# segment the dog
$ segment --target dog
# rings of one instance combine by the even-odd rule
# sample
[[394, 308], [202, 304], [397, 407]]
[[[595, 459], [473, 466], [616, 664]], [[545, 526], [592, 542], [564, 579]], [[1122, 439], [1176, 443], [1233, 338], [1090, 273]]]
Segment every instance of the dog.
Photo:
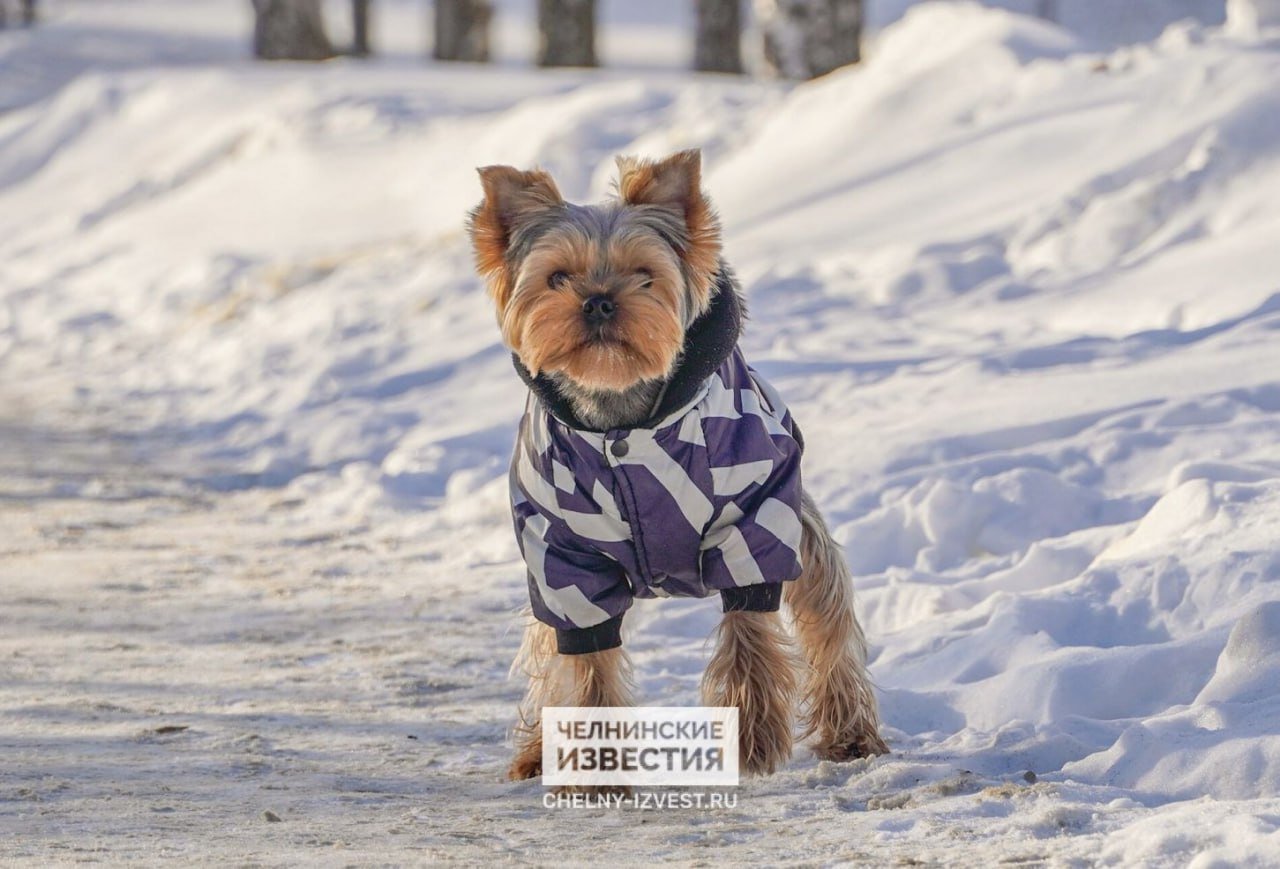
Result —
[[[631, 665], [622, 645], [621, 620], [635, 598], [720, 594], [724, 613], [701, 685], [704, 704], [739, 709], [740, 764], [745, 774], [772, 774], [791, 757], [797, 705], [817, 757], [839, 761], [885, 753], [848, 566], [799, 476], [803, 437], [777, 391], [747, 365], [737, 344], [745, 314], [739, 287], [722, 254], [719, 220], [701, 185], [701, 153], [690, 149], [656, 161], [620, 156], [615, 197], [600, 205], [566, 203], [549, 173], [497, 165], [479, 169], [484, 199], [469, 215], [468, 229], [478, 270], [492, 298], [504, 343], [529, 393], [511, 468], [512, 509], [516, 533], [527, 568], [532, 613], [515, 666], [529, 676], [508, 777], [517, 781], [541, 774], [540, 711], [545, 706], [626, 706], [632, 704]], [[794, 640], [779, 614], [783, 600], [793, 620]]]

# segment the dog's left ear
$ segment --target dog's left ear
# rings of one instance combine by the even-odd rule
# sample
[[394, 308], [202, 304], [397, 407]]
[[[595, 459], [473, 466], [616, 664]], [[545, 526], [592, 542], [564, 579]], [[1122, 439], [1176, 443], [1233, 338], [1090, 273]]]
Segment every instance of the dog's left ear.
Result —
[[655, 162], [626, 156], [617, 158], [619, 171], [618, 192], [623, 202], [632, 205], [653, 205], [671, 208], [682, 215], [687, 231], [687, 242], [676, 250], [683, 262], [690, 288], [702, 307], [709, 301], [715, 276], [719, 268], [721, 249], [720, 227], [716, 214], [701, 189], [701, 152], [691, 148]]
[[513, 282], [513, 275], [506, 256], [514, 232], [524, 223], [546, 211], [563, 205], [564, 201], [551, 176], [543, 170], [522, 171], [509, 166], [485, 166], [478, 170], [485, 199], [471, 212], [468, 227], [474, 250], [477, 270], [486, 277], [500, 315], [509, 300]]

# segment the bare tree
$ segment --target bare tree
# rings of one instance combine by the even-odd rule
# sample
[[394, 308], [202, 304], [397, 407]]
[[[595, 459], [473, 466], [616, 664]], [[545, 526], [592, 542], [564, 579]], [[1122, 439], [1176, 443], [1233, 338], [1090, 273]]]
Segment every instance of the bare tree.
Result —
[[860, 61], [860, 42], [864, 19], [863, 0], [764, 0], [760, 5], [760, 23], [763, 36], [765, 61], [780, 75], [791, 78], [810, 79], [824, 75], [842, 66]]
[[352, 0], [352, 15], [353, 35], [352, 54], [359, 57], [368, 56], [371, 52], [369, 35], [370, 11], [371, 0]]
[[695, 69], [702, 71], [733, 73], [742, 73], [740, 0], [696, 0]]
[[320, 0], [252, 0], [255, 16], [253, 46], [255, 57], [266, 60], [323, 60], [336, 56], [325, 30]]
[[[23, 26], [29, 27], [34, 25], [37, 17], [36, 12], [36, 0], [22, 0], [21, 5], [21, 22]], [[0, 0], [0, 29], [6, 28], [8, 22], [9, 8], [7, 0]]]
[[1055, 22], [1059, 22], [1059, 5], [1058, 0], [1037, 0], [1036, 5], [1036, 15], [1048, 21]]
[[538, 0], [538, 23], [540, 32], [538, 62], [542, 66], [593, 66], [597, 64], [595, 49], [595, 0]]
[[487, 0], [435, 0], [435, 36], [433, 56], [438, 60], [477, 62], [485, 62], [490, 59], [489, 28], [492, 17], [492, 3]]

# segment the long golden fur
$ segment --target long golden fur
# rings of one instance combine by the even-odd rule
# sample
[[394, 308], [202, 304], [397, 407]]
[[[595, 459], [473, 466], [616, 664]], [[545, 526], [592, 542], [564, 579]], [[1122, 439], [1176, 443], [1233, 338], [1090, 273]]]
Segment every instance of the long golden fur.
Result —
[[854, 611], [853, 584], [845, 559], [829, 533], [821, 513], [806, 492], [802, 499], [801, 577], [784, 586], [784, 600], [792, 612], [795, 631], [806, 663], [802, 694], [805, 698], [804, 737], [818, 736], [814, 751], [821, 758], [840, 761], [887, 753], [889, 748], [880, 736], [877, 703], [865, 668], [866, 641]]
[[[675, 255], [658, 240], [637, 231], [617, 233], [601, 246], [570, 227], [538, 242], [525, 261], [509, 303], [500, 316], [503, 336], [532, 373], [560, 372], [589, 389], [622, 389], [637, 380], [655, 380], [667, 376], [675, 364], [684, 329], [680, 299], [683, 284]], [[618, 314], [599, 335], [592, 335], [582, 317], [582, 302], [595, 295], [607, 295], [616, 301]], [[544, 291], [552, 275], [558, 272], [566, 275], [554, 293]]]
[[705, 705], [736, 707], [739, 711], [740, 768], [748, 774], [772, 774], [791, 757], [793, 742], [793, 710], [796, 688], [796, 678], [793, 645], [777, 612], [728, 612], [717, 629], [715, 648], [702, 680], [702, 697]]
[[622, 648], [571, 656], [557, 654], [555, 634], [552, 628], [531, 619], [526, 628], [521, 647], [512, 666], [512, 673], [520, 672], [529, 680], [526, 694], [520, 708], [520, 719], [514, 730], [516, 753], [507, 774], [513, 781], [540, 776], [542, 767], [541, 709], [546, 706], [611, 707], [632, 705], [633, 684], [630, 658]]

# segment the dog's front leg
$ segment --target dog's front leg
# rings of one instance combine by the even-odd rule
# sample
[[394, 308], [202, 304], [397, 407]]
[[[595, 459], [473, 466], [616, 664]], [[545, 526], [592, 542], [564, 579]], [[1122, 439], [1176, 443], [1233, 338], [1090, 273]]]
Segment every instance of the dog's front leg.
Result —
[[796, 664], [789, 639], [777, 612], [732, 611], [725, 614], [717, 632], [716, 645], [702, 681], [703, 702], [709, 706], [737, 707], [739, 711], [740, 765], [747, 774], [770, 774], [787, 761], [792, 751], [793, 702], [796, 689]]
[[532, 619], [526, 628], [520, 649], [512, 666], [512, 672], [522, 672], [529, 682], [519, 709], [519, 719], [514, 730], [515, 756], [508, 771], [510, 780], [521, 780], [540, 776], [542, 760], [541, 711], [544, 705], [555, 705], [553, 663], [557, 655], [555, 629]]
[[619, 647], [602, 651], [573, 655], [557, 653], [555, 630], [535, 621], [527, 628], [520, 652], [513, 668], [523, 670], [530, 682], [520, 709], [520, 719], [515, 734], [516, 753], [508, 773], [512, 781], [538, 777], [542, 771], [541, 709], [546, 706], [604, 707], [632, 705], [631, 662], [624, 649]]

